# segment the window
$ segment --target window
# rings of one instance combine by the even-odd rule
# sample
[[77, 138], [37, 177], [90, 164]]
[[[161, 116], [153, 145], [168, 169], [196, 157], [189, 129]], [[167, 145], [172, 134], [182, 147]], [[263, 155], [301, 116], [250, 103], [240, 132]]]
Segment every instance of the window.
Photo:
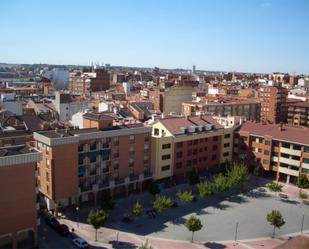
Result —
[[[119, 138], [118, 137], [114, 137], [113, 140], [113, 145], [115, 146], [119, 146]], [[104, 149], [104, 144], [103, 147]]]
[[147, 134], [144, 134], [144, 141], [147, 142], [149, 141], [149, 136], [150, 138], [149, 133], [145, 133]]
[[135, 137], [134, 136], [130, 136], [129, 140], [130, 144], [134, 144], [135, 142]]
[[270, 155], [270, 151], [266, 150], [264, 151], [264, 155]]
[[188, 146], [192, 146], [192, 141], [188, 141], [187, 144]]
[[304, 150], [304, 152], [309, 153], [309, 147], [305, 147]]
[[216, 151], [218, 147], [217, 145], [213, 145], [212, 149], [214, 150], [212, 151]]
[[226, 134], [225, 133], [224, 138], [230, 138], [230, 134]]
[[171, 155], [170, 157], [170, 154], [165, 154], [167, 155], [162, 155], [162, 160], [166, 160], [170, 159]]
[[262, 153], [262, 149], [260, 148], [258, 148], [258, 152], [261, 153]]
[[295, 160], [299, 161], [300, 159], [300, 157], [298, 156], [292, 155], [292, 159]]
[[193, 165], [197, 165], [197, 159], [193, 159]]
[[187, 156], [192, 156], [192, 150], [188, 150], [187, 152]]
[[289, 155], [285, 153], [281, 153], [281, 157], [288, 158], [289, 158]]
[[177, 142], [176, 145], [177, 148], [182, 148], [183, 146], [183, 142]]
[[286, 148], [290, 148], [290, 144], [288, 143], [282, 143], [282, 147]]
[[204, 151], [206, 152], [207, 151], [207, 147], [204, 147]]
[[303, 162], [309, 164], [309, 158], [305, 158], [304, 157]]
[[266, 165], [270, 164], [269, 163], [269, 160], [263, 160], [263, 164]]
[[224, 146], [224, 148], [226, 148], [230, 146], [230, 143], [225, 143]]
[[301, 150], [301, 146], [299, 145], [293, 145], [293, 149], [296, 150]]
[[223, 155], [224, 157], [229, 156], [229, 152], [225, 152]]
[[273, 146], [275, 147], [279, 147], [279, 142], [275, 141], [273, 141]]
[[50, 163], [49, 159], [46, 159], [46, 168], [49, 168], [50, 167]]
[[212, 155], [212, 160], [216, 160], [217, 159], [217, 155]]
[[46, 172], [46, 181], [49, 182], [50, 180], [49, 172]]
[[197, 155], [198, 151], [199, 150], [195, 149], [193, 151], [193, 155]]
[[273, 152], [273, 156], [276, 157], [280, 156], [279, 155], [278, 152]]
[[218, 136], [215, 136], [215, 138], [214, 136], [212, 140], [214, 141], [218, 141]]
[[307, 174], [309, 174], [309, 169], [303, 168], [302, 169], [302, 173]]
[[176, 158], [182, 158], [183, 157], [183, 153], [181, 152], [177, 152], [176, 154]]
[[177, 162], [176, 164], [176, 168], [179, 169], [182, 167], [182, 162]]
[[195, 146], [196, 145], [198, 144], [198, 140], [197, 139], [193, 141]]
[[164, 144], [162, 145], [162, 149], [167, 149], [171, 148], [171, 144], [169, 142], [168, 144]]
[[265, 145], [270, 146], [270, 141], [267, 141], [266, 139], [265, 144]]
[[191, 160], [187, 160], [186, 165], [188, 167], [190, 167], [192, 165], [192, 161]]
[[154, 135], [159, 136], [159, 129], [155, 128], [154, 131]]
[[166, 171], [170, 170], [170, 165], [166, 165], [161, 167], [161, 171]]
[[207, 157], [205, 157], [204, 156], [203, 161], [207, 161]]

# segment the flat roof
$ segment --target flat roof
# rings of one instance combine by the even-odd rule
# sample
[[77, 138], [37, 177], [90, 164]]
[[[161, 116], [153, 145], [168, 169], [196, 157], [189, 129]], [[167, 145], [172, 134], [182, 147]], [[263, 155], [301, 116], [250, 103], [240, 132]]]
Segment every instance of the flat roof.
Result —
[[0, 147], [0, 157], [3, 157], [17, 155], [26, 154], [34, 152], [38, 152], [33, 148], [29, 147], [28, 146], [24, 144], [24, 145], [9, 146], [5, 147]]

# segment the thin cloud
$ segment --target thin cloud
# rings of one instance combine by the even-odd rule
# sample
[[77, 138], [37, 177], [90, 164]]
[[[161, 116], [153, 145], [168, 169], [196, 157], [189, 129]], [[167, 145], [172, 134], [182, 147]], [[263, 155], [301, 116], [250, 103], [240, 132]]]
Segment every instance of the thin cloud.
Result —
[[269, 8], [272, 7], [272, 3], [270, 2], [265, 2], [261, 4], [261, 7], [265, 8]]

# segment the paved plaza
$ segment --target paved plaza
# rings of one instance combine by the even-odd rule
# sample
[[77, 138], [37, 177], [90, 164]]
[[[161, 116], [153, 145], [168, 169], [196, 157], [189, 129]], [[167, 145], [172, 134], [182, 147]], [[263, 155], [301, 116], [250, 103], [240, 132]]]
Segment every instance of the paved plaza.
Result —
[[[77, 215], [69, 214], [60, 220], [75, 230], [76, 234], [84, 238], [92, 244], [92, 248], [135, 248], [147, 240], [156, 249], [224, 248], [274, 248], [300, 234], [302, 226], [304, 238], [309, 237], [309, 206], [305, 205], [297, 198], [298, 189], [294, 187], [284, 186], [284, 192], [289, 195], [289, 199], [282, 199], [270, 192], [261, 192], [254, 188], [249, 188], [243, 194], [239, 194], [239, 189], [233, 190], [227, 193], [220, 193], [202, 198], [190, 204], [182, 204], [157, 215], [154, 219], [144, 215], [127, 224], [122, 222], [121, 218], [128, 213], [131, 206], [138, 199], [147, 211], [151, 206], [152, 196], [147, 193], [117, 200], [108, 222], [105, 227], [99, 230], [99, 242], [94, 242], [94, 229], [85, 222], [90, 208], [82, 208]], [[280, 229], [276, 229], [276, 239], [271, 239], [272, 228], [266, 220], [266, 215], [273, 209], [279, 210], [287, 223]], [[202, 221], [203, 229], [195, 233], [194, 244], [190, 243], [191, 234], [184, 225], [185, 221], [191, 214], [197, 215]], [[177, 190], [189, 188], [186, 184], [165, 190], [164, 195], [174, 196]], [[49, 245], [44, 248], [57, 248], [57, 245], [53, 246], [54, 241], [52, 239]], [[65, 249], [72, 246], [65, 241]], [[238, 229], [236, 235], [236, 223], [238, 223]], [[117, 247], [117, 240], [122, 242]], [[238, 243], [234, 243], [235, 235]]]

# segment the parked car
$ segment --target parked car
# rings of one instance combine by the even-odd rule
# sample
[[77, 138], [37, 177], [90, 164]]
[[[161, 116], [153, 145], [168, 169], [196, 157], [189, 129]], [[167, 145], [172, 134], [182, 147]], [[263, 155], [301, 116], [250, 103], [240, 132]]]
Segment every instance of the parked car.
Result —
[[71, 241], [75, 244], [73, 245], [77, 246], [79, 248], [89, 248], [89, 245], [84, 239], [80, 238], [76, 238]]
[[60, 224], [58, 220], [53, 216], [46, 216], [45, 219], [45, 223], [53, 228], [59, 225]]
[[64, 224], [60, 224], [54, 227], [54, 228], [56, 232], [63, 236], [65, 236], [69, 234], [70, 233], [69, 230], [68, 226], [67, 226]]

